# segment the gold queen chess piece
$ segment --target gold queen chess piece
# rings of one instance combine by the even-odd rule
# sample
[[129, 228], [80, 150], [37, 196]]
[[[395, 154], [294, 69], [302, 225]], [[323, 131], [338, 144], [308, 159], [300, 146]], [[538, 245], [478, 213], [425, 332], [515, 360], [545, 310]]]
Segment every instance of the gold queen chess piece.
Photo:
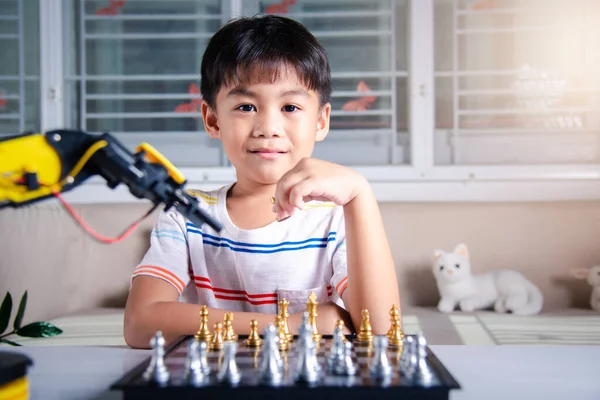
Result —
[[283, 299], [278, 302], [279, 310], [279, 315], [281, 316], [284, 332], [287, 338], [288, 342], [292, 342], [293, 340], [293, 334], [290, 332], [288, 324], [288, 319], [289, 315], [288, 311], [288, 307], [290, 303], [285, 299]]

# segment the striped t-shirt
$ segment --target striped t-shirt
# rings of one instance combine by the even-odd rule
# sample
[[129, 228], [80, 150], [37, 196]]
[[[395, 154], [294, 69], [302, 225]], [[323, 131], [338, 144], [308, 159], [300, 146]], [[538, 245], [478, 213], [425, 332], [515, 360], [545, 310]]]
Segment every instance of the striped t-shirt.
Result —
[[295, 212], [293, 216], [283, 222], [274, 222], [258, 229], [244, 230], [236, 227], [228, 216], [226, 205], [228, 186], [214, 191], [191, 191], [199, 200], [204, 210], [224, 226], [220, 233], [205, 225], [198, 228], [173, 209], [161, 212], [151, 234], [151, 246], [131, 276], [148, 275], [162, 279], [173, 285], [180, 294], [179, 301], [201, 304], [210, 307], [236, 311], [249, 311], [267, 313], [277, 313], [277, 301], [285, 298], [289, 301], [288, 312], [293, 313], [306, 310], [306, 303], [311, 292], [316, 293], [318, 303], [333, 301], [343, 307], [341, 295], [347, 286], [347, 267], [343, 208], [332, 203], [312, 201], [306, 204], [304, 210]]

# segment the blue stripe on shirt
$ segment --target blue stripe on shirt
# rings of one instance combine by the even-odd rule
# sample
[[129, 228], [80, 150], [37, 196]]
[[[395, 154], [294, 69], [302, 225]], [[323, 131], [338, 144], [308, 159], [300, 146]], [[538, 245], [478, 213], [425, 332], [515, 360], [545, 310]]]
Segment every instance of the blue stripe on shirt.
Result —
[[[306, 245], [298, 247], [286, 248], [281, 248], [265, 250], [259, 250], [244, 248], [234, 247], [227, 243], [217, 243], [204, 240], [203, 243], [209, 245], [216, 247], [224, 247], [228, 248], [233, 251], [238, 252], [251, 253], [255, 253], [268, 254], [280, 252], [301, 250], [311, 248], [326, 248], [328, 243]], [[335, 240], [334, 238], [329, 240]]]
[[178, 232], [174, 230], [153, 230], [151, 235], [160, 238], [164, 237], [173, 239], [174, 240], [182, 242], [187, 244], [185, 238], [181, 232]]

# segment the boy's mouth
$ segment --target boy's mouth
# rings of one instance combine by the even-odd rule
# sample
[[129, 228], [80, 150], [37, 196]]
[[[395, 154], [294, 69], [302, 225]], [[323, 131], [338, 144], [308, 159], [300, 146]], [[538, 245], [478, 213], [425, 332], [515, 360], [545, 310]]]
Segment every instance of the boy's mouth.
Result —
[[287, 153], [287, 152], [279, 149], [267, 148], [260, 148], [256, 149], [250, 150], [248, 151], [252, 154], [254, 154], [263, 159], [268, 160], [273, 160], [278, 158]]

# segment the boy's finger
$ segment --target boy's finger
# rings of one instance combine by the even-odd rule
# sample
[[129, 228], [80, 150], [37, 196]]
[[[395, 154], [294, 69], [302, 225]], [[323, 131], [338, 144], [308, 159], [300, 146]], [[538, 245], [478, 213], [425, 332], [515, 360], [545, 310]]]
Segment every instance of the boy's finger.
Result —
[[285, 210], [289, 212], [293, 212], [294, 207], [289, 201], [289, 191], [297, 184], [305, 179], [306, 179], [306, 171], [297, 171], [291, 170], [283, 176], [277, 184], [275, 194], [275, 204]]
[[[315, 180], [310, 178], [302, 181], [297, 184], [291, 188], [289, 195], [289, 203], [293, 206], [299, 209], [302, 209], [304, 205], [304, 198], [315, 194]], [[323, 193], [318, 193], [319, 196]]]

